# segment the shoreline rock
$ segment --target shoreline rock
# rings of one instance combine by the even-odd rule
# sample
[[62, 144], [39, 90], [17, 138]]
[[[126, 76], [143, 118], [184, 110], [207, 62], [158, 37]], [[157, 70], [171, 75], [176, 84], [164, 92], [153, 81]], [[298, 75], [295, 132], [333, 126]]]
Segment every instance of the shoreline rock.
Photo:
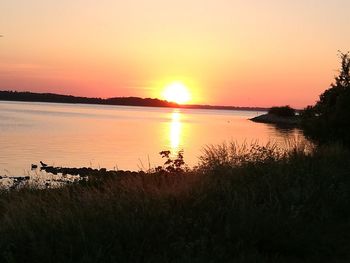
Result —
[[44, 172], [50, 173], [55, 175], [59, 174], [66, 175], [79, 176], [83, 178], [85, 177], [92, 176], [115, 176], [130, 175], [134, 175], [143, 173], [142, 171], [136, 172], [137, 171], [112, 170], [108, 170], [105, 168], [96, 169], [84, 167], [80, 168], [55, 167], [51, 166], [45, 166], [47, 167], [42, 167], [39, 169], [46, 171]]
[[260, 123], [264, 123], [280, 125], [286, 125], [296, 127], [298, 127], [300, 123], [300, 118], [299, 116], [289, 117], [283, 117], [272, 114], [264, 114], [250, 119], [251, 121]]

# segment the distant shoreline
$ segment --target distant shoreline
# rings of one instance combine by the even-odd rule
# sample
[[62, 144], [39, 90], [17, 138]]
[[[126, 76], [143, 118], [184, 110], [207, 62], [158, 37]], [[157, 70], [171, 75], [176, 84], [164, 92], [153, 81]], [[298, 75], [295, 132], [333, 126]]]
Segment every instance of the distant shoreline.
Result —
[[254, 111], [267, 111], [267, 108], [259, 107], [244, 107], [228, 106], [206, 105], [182, 105], [167, 101], [153, 98], [127, 97], [116, 97], [104, 99], [100, 98], [79, 97], [75, 96], [50, 93], [17, 92], [15, 91], [0, 91], [0, 101], [34, 102], [55, 103], [80, 104], [108, 105], [125, 106], [157, 107], [171, 108], [192, 109], [226, 110]]

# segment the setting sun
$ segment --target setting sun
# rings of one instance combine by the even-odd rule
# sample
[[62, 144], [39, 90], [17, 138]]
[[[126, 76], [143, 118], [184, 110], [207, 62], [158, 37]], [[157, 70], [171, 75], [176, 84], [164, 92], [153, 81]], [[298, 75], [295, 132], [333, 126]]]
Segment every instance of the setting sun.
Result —
[[163, 95], [164, 99], [165, 99], [168, 101], [174, 102], [180, 104], [188, 102], [190, 99], [190, 94], [187, 87], [182, 83], [178, 82], [174, 82], [166, 86]]

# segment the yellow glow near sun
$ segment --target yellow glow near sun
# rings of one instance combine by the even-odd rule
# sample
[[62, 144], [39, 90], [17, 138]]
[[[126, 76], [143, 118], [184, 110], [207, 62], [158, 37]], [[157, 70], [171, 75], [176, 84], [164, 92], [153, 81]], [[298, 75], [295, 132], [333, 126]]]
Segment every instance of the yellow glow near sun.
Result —
[[178, 148], [180, 144], [181, 132], [181, 123], [180, 118], [181, 116], [179, 112], [175, 111], [172, 114], [172, 118], [170, 130], [170, 139], [171, 147], [173, 151], [177, 149]]
[[183, 83], [179, 82], [174, 82], [166, 86], [163, 95], [164, 99], [168, 101], [174, 102], [180, 104], [188, 102], [190, 99], [190, 94], [188, 89]]

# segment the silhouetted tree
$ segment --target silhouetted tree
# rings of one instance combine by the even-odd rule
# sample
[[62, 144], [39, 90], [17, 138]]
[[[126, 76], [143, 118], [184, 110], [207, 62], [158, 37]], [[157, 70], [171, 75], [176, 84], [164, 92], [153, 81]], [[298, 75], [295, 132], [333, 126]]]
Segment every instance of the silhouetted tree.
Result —
[[341, 66], [339, 71], [339, 75], [335, 77], [335, 81], [328, 90], [321, 94], [319, 100], [315, 106], [308, 106], [302, 113], [303, 124], [306, 134], [320, 142], [335, 141], [340, 141], [350, 145], [350, 68], [350, 56], [349, 52], [345, 53], [340, 52]]

